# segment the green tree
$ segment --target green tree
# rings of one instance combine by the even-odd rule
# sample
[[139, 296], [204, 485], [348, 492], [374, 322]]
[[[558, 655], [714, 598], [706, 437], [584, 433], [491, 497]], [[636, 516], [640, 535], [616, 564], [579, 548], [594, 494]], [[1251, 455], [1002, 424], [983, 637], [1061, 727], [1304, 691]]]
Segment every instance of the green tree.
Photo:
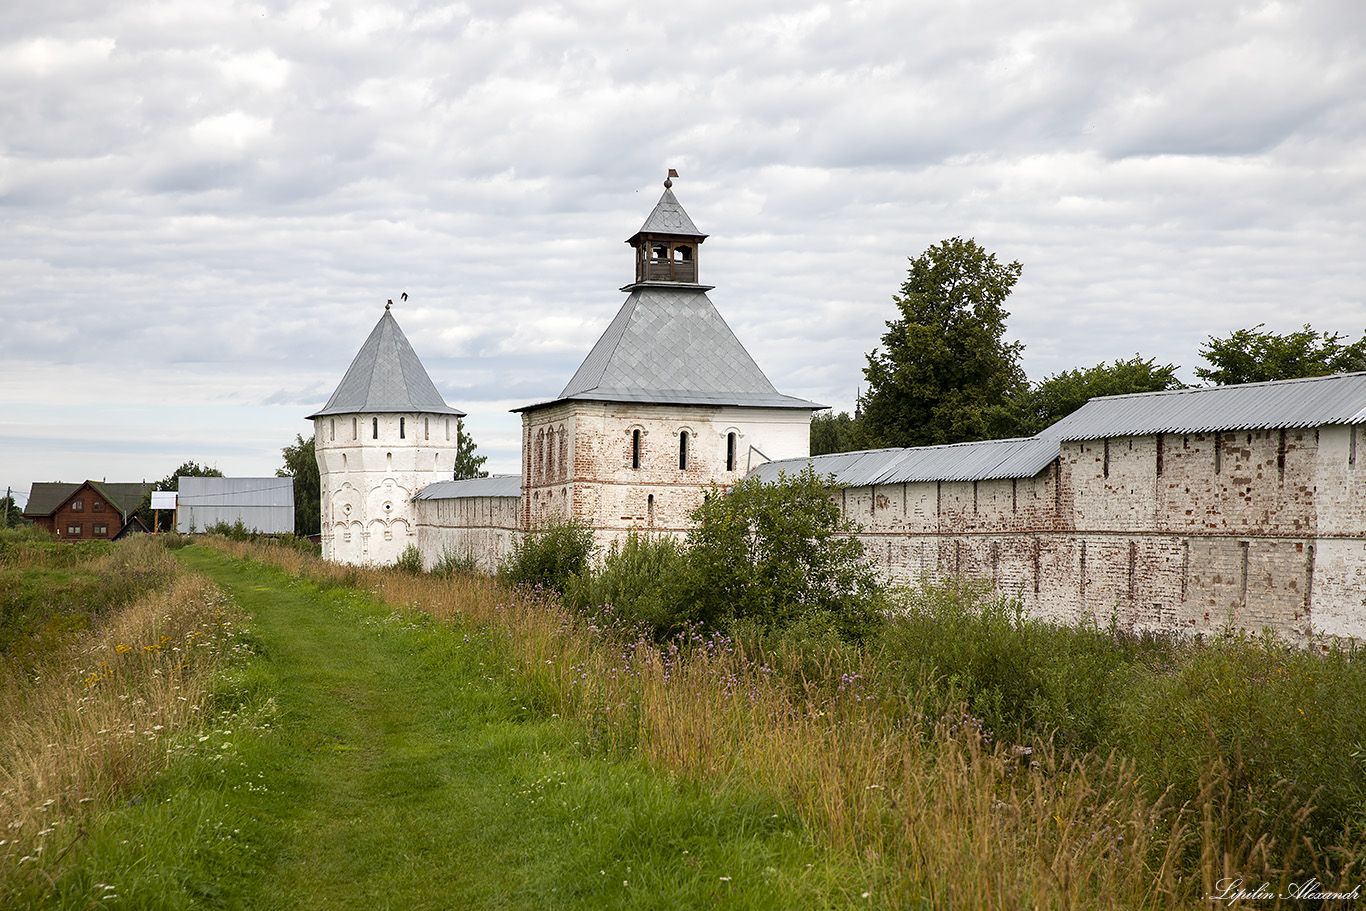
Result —
[[463, 419], [457, 418], [457, 450], [454, 464], [453, 479], [458, 480], [487, 477], [489, 473], [481, 468], [488, 457], [475, 455], [476, 445], [471, 436], [463, 430]]
[[864, 372], [870, 387], [862, 401], [867, 443], [873, 446], [913, 446], [941, 444], [1015, 435], [1008, 402], [1027, 385], [1019, 362], [1023, 344], [1003, 341], [1007, 311], [1002, 306], [1022, 272], [1019, 262], [1002, 265], [971, 239], [951, 238], [931, 247], [911, 262], [908, 276], [895, 300], [901, 318], [888, 322], [881, 347], [869, 354]]
[[845, 412], [837, 414], [832, 412], [813, 415], [810, 427], [810, 455], [819, 455], [852, 451], [861, 448], [862, 430], [858, 421]]
[[694, 623], [713, 629], [729, 629], [736, 621], [750, 621], [781, 629], [801, 620], [830, 630], [848, 639], [863, 636], [880, 618], [882, 586], [858, 539], [850, 535], [855, 529], [832, 498], [833, 486], [808, 466], [801, 474], [768, 485], [753, 477], [741, 481], [728, 491], [712, 489], [691, 516], [695, 525], [688, 533], [685, 563], [675, 597], [681, 626]]
[[1226, 385], [1328, 375], [1347, 372], [1366, 371], [1366, 332], [1359, 341], [1348, 345], [1342, 344], [1343, 335], [1336, 333], [1317, 333], [1307, 324], [1300, 330], [1285, 335], [1264, 330], [1264, 323], [1251, 328], [1237, 330], [1226, 338], [1210, 337], [1199, 353], [1212, 366], [1194, 369], [1196, 375], [1217, 385]]
[[173, 530], [174, 512], [170, 510], [158, 510], [154, 512], [150, 509], [151, 491], [178, 491], [177, 477], [224, 477], [223, 472], [215, 467], [202, 466], [193, 461], [186, 461], [165, 478], [153, 483], [140, 504], [138, 511], [150, 527], [156, 527]]
[[1155, 365], [1155, 359], [1143, 359], [1136, 354], [1131, 360], [1116, 359], [1112, 364], [1103, 362], [1091, 368], [1063, 371], [1034, 384], [1021, 394], [1015, 405], [1020, 435], [1034, 434], [1055, 423], [1096, 397], [1179, 389], [1183, 386], [1175, 377], [1176, 365]]
[[29, 520], [24, 518], [22, 508], [18, 506], [12, 493], [7, 493], [0, 501], [0, 525], [6, 528], [13, 527], [23, 524], [29, 524]]
[[320, 489], [320, 472], [315, 453], [315, 439], [311, 436], [306, 439], [297, 433], [295, 442], [282, 448], [285, 466], [276, 470], [276, 477], [293, 477], [295, 513], [295, 532], [299, 535], [320, 534], [321, 518]]

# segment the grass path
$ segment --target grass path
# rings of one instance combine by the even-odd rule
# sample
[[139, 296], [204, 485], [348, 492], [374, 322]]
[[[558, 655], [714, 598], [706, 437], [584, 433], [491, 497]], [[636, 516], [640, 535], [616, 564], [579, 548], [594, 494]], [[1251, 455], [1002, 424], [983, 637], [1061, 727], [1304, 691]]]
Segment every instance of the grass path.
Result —
[[[267, 728], [216, 735], [233, 744], [230, 761], [197, 760], [204, 771], [166, 782], [163, 803], [185, 833], [187, 856], [202, 858], [164, 871], [151, 864], [140, 880], [166, 882], [165, 893], [190, 895], [192, 906], [355, 909], [494, 908], [825, 907], [859, 903], [854, 882], [839, 883], [790, 817], [769, 801], [737, 793], [707, 794], [656, 778], [637, 761], [588, 756], [574, 741], [573, 729], [528, 709], [512, 678], [492, 666], [496, 654], [475, 631], [440, 625], [417, 615], [394, 615], [361, 592], [313, 587], [266, 568], [194, 546], [178, 553], [187, 566], [212, 578], [250, 615], [258, 653], [228, 682], [226, 698], [275, 708]], [[214, 770], [221, 778], [206, 792], [202, 782]], [[199, 819], [186, 831], [186, 814]]]

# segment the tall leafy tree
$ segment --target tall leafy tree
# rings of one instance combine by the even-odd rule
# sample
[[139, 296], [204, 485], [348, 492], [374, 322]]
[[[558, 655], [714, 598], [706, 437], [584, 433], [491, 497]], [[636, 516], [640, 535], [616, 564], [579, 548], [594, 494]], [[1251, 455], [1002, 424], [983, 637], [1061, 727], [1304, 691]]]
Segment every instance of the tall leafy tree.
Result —
[[870, 387], [862, 401], [867, 443], [874, 446], [907, 446], [932, 445], [1013, 435], [1015, 428], [1007, 403], [1027, 385], [1019, 362], [1023, 344], [1004, 340], [1007, 313], [1003, 304], [1022, 273], [1021, 263], [1002, 264], [971, 239], [950, 238], [928, 248], [921, 256], [911, 259], [908, 276], [894, 300], [901, 317], [889, 322], [880, 347], [869, 354], [864, 372]]
[[1344, 335], [1336, 333], [1318, 333], [1307, 324], [1300, 330], [1285, 334], [1266, 331], [1262, 323], [1252, 328], [1236, 330], [1226, 338], [1210, 337], [1200, 351], [1201, 357], [1210, 364], [1210, 368], [1195, 368], [1196, 375], [1217, 385], [1226, 385], [1326, 375], [1366, 370], [1366, 333], [1353, 344], [1343, 344]]
[[1020, 434], [1034, 434], [1067, 416], [1095, 397], [1159, 391], [1183, 388], [1175, 376], [1176, 365], [1156, 365], [1154, 358], [1143, 359], [1136, 354], [1131, 360], [1116, 359], [1112, 364], [1104, 362], [1090, 368], [1064, 371], [1049, 377], [1030, 387], [1015, 402], [1016, 418]]
[[861, 448], [861, 428], [858, 421], [846, 412], [835, 413], [831, 412], [813, 415], [810, 427], [810, 453], [812, 456], [851, 451]]
[[315, 455], [315, 442], [312, 436], [306, 439], [297, 433], [295, 442], [282, 448], [285, 466], [276, 470], [276, 476], [294, 478], [295, 532], [300, 535], [320, 534], [321, 517], [320, 494], [320, 472]]
[[457, 418], [457, 450], [454, 464], [453, 479], [458, 480], [487, 477], [489, 473], [481, 468], [488, 457], [475, 454], [476, 445], [471, 436], [463, 430], [463, 419]]

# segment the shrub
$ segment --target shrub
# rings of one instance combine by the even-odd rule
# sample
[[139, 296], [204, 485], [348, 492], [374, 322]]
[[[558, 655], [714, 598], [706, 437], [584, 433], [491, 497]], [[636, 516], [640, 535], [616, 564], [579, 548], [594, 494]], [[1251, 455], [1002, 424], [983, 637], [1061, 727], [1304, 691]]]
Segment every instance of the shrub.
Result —
[[414, 544], [409, 544], [400, 555], [394, 564], [396, 569], [417, 575], [423, 571], [423, 559], [420, 551]]
[[500, 570], [500, 575], [507, 581], [515, 584], [538, 585], [563, 593], [572, 579], [586, 573], [595, 546], [591, 529], [581, 519], [553, 517], [542, 525], [523, 534]]
[[695, 525], [687, 537], [687, 560], [678, 588], [678, 617], [684, 625], [697, 624], [707, 628], [727, 629], [742, 619], [781, 629], [803, 618], [807, 625], [825, 626], [847, 639], [861, 638], [878, 625], [884, 594], [875, 569], [866, 559], [861, 542], [850, 535], [856, 529], [832, 500], [833, 486], [808, 467], [802, 473], [768, 485], [755, 478], [744, 479], [727, 492], [713, 489], [691, 516]]
[[609, 604], [619, 620], [633, 627], [645, 627], [655, 639], [662, 641], [679, 628], [676, 596], [679, 580], [685, 564], [685, 556], [677, 541], [670, 536], [651, 536], [631, 531], [623, 542], [613, 542], [600, 569], [577, 576], [567, 590], [566, 599], [574, 607], [590, 611]]
[[472, 551], [467, 551], [462, 555], [458, 555], [447, 547], [435, 563], [431, 571], [433, 575], [445, 578], [451, 578], [458, 575], [475, 575], [479, 573], [480, 569], [477, 559]]

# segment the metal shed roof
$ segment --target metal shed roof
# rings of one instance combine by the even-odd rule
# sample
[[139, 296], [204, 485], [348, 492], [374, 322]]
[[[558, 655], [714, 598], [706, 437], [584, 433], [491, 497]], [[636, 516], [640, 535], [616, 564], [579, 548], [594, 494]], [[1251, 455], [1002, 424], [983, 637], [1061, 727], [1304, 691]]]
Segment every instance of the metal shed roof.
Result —
[[765, 482], [776, 481], [780, 472], [790, 475], [801, 472], [808, 464], [820, 475], [833, 475], [837, 485], [847, 487], [927, 481], [965, 481], [1034, 477], [1059, 456], [1059, 441], [1035, 438], [1019, 438], [900, 449], [887, 449], [841, 453], [768, 462], [749, 473]]
[[702, 286], [682, 286], [671, 283], [639, 283], [564, 389], [554, 401], [577, 400], [680, 404], [736, 405], [816, 410], [822, 405], [778, 393], [714, 307]]
[[1220, 431], [1315, 427], [1324, 425], [1366, 423], [1366, 372], [1238, 385], [1195, 388], [1097, 398], [1040, 433], [1038, 437], [1062, 441], [1172, 433], [1196, 433]]
[[464, 416], [464, 412], [447, 406], [388, 308], [359, 351], [334, 393], [322, 409], [308, 416], [309, 420], [321, 416], [361, 412], [374, 413], [432, 413]]
[[521, 497], [521, 475], [506, 474], [480, 478], [436, 482], [426, 486], [413, 496], [413, 500], [476, 498], [483, 497]]
[[224, 478], [206, 477], [178, 477], [177, 530], [185, 533], [193, 528], [201, 531], [220, 522], [233, 524], [240, 519], [246, 527], [268, 534], [286, 534], [294, 532], [294, 500], [293, 477]]

